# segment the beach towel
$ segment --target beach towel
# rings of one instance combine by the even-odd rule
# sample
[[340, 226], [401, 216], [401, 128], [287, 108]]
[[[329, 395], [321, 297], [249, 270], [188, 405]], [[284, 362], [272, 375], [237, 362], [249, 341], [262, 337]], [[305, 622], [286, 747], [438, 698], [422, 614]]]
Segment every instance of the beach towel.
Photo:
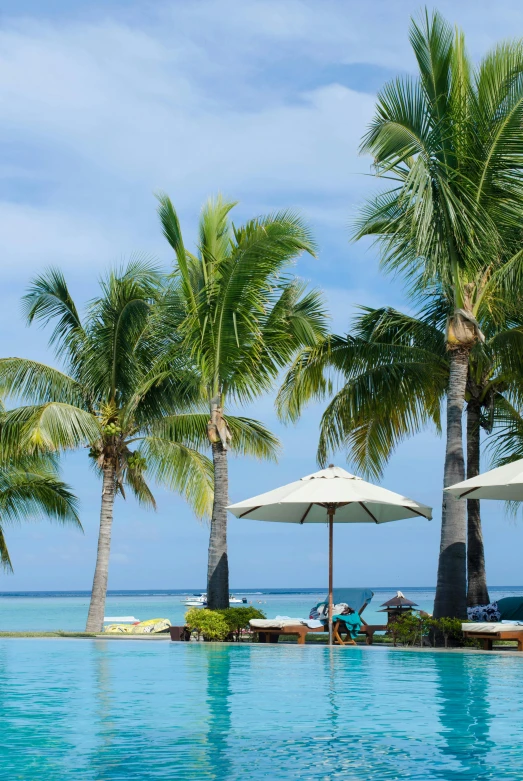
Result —
[[341, 614], [333, 615], [333, 624], [338, 620], [344, 624], [351, 638], [355, 639], [361, 627], [362, 622], [360, 617], [358, 613], [353, 613], [349, 615]]

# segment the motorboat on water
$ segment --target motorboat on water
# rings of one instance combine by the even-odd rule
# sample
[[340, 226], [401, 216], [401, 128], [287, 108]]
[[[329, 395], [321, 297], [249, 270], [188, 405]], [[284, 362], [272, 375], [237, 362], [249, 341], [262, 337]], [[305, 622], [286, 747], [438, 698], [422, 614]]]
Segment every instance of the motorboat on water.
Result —
[[236, 598], [234, 595], [230, 594], [229, 599], [229, 603], [230, 605], [239, 604], [247, 604], [247, 598], [245, 597], [241, 598]]
[[[207, 607], [207, 593], [202, 593], [200, 594], [195, 594], [184, 601], [185, 606], [190, 607]], [[247, 597], [239, 598], [235, 597], [232, 593], [229, 596], [229, 605], [236, 605], [247, 604]]]
[[207, 595], [204, 593], [201, 594], [196, 594], [184, 601], [185, 606], [192, 607], [207, 607]]

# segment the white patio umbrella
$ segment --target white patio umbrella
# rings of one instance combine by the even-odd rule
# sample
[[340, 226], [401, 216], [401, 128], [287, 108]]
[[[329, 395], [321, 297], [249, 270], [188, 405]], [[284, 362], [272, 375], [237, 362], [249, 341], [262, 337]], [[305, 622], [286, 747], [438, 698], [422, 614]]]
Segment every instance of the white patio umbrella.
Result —
[[302, 524], [329, 522], [329, 643], [332, 644], [333, 538], [333, 523], [384, 523], [414, 517], [432, 518], [431, 508], [401, 495], [371, 484], [331, 464], [328, 468], [276, 489], [232, 505], [227, 508], [237, 517], [255, 520]]
[[484, 499], [492, 499], [512, 501], [523, 501], [523, 458], [501, 467], [496, 468], [475, 477], [453, 485], [444, 490], [456, 498]]

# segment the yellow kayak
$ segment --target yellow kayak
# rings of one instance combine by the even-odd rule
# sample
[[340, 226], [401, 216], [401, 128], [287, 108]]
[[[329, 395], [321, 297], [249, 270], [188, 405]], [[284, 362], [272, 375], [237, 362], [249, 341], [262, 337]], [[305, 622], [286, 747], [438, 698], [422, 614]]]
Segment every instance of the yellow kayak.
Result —
[[151, 634], [164, 633], [168, 632], [171, 623], [169, 619], [163, 618], [154, 618], [134, 624], [110, 624], [104, 628], [104, 633], [111, 633], [115, 634], [119, 633], [130, 634]]

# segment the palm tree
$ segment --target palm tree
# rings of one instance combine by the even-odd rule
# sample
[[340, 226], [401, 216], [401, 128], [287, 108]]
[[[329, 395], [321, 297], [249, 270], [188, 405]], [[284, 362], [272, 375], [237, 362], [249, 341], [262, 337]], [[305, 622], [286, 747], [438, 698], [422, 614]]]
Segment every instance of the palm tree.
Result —
[[[493, 49], [475, 70], [465, 52], [463, 33], [453, 30], [437, 12], [431, 18], [426, 12], [421, 22], [411, 24], [410, 39], [419, 69], [417, 78], [399, 78], [385, 86], [378, 97], [377, 113], [362, 143], [361, 151], [373, 155], [376, 173], [394, 181], [394, 187], [367, 202], [357, 226], [355, 237], [374, 236], [381, 244], [383, 268], [406, 276], [412, 295], [422, 294], [427, 287], [437, 282], [452, 291], [453, 310], [447, 324], [446, 341], [450, 364], [447, 396], [446, 447], [444, 474], [445, 487], [465, 478], [462, 436], [462, 420], [470, 352], [483, 337], [476, 318], [486, 292], [506, 279], [508, 271], [499, 269], [506, 256], [506, 238], [519, 228], [523, 196], [523, 133], [523, 47], [520, 42], [504, 43]], [[464, 617], [466, 604], [466, 557], [465, 500], [456, 500], [444, 494], [435, 615]], [[521, 252], [508, 267], [520, 269]]]
[[161, 309], [163, 275], [149, 262], [134, 259], [122, 270], [111, 273], [101, 281], [101, 295], [89, 304], [85, 319], [81, 318], [61, 273], [54, 269], [35, 279], [24, 300], [28, 321], [40, 320], [46, 325], [52, 320], [57, 322], [50, 340], [65, 367], [62, 371], [41, 363], [20, 358], [0, 359], [0, 385], [5, 393], [24, 399], [30, 405], [5, 413], [3, 440], [6, 447], [20, 446], [29, 452], [50, 451], [88, 446], [91, 463], [102, 479], [100, 525], [96, 563], [86, 631], [99, 632], [103, 627], [115, 496], [129, 489], [141, 504], [155, 508], [155, 501], [146, 479], [146, 471], [156, 482], [183, 494], [199, 516], [209, 512], [212, 495], [212, 467], [208, 459], [186, 442], [199, 436], [191, 429], [192, 419], [184, 411], [198, 392], [198, 384], [173, 340], [169, 346], [156, 335]]
[[31, 520], [45, 517], [63, 524], [70, 524], [82, 530], [78, 515], [77, 500], [68, 485], [61, 481], [58, 476], [55, 462], [50, 457], [25, 455], [17, 458], [1, 458], [0, 463], [0, 566], [6, 573], [14, 572], [5, 537], [5, 527], [26, 520]]
[[[441, 433], [441, 411], [448, 385], [450, 357], [446, 348], [445, 327], [448, 305], [447, 297], [439, 295], [432, 304], [416, 316], [407, 315], [390, 308], [371, 309], [361, 306], [362, 314], [354, 319], [349, 337], [333, 336], [314, 348], [301, 353], [287, 374], [277, 400], [279, 414], [285, 420], [296, 420], [310, 398], [322, 399], [332, 396], [321, 420], [318, 460], [324, 466], [333, 450], [342, 449], [364, 474], [380, 477], [393, 452], [400, 443], [428, 426]], [[486, 335], [485, 344], [476, 344], [470, 355], [466, 394], [467, 410], [467, 478], [479, 474], [480, 454], [480, 429], [491, 432], [494, 427], [507, 422], [507, 409], [512, 410], [509, 400], [519, 398], [523, 375], [522, 345], [523, 331], [517, 317], [503, 329], [497, 328], [482, 315], [481, 323]], [[479, 500], [467, 500], [467, 606], [486, 604], [489, 600], [486, 578]]]
[[200, 425], [206, 425], [214, 464], [214, 497], [210, 533], [207, 590], [208, 605], [214, 609], [229, 607], [229, 583], [227, 549], [228, 455], [229, 446], [238, 453], [267, 458], [275, 455], [278, 441], [257, 421], [225, 415], [225, 411], [231, 403], [244, 404], [271, 390], [279, 374], [300, 347], [314, 343], [325, 331], [325, 316], [320, 296], [315, 290], [307, 292], [303, 283], [289, 275], [289, 265], [302, 251], [314, 254], [314, 245], [308, 230], [298, 216], [286, 211], [250, 220], [239, 228], [230, 222], [229, 214], [235, 204], [218, 197], [206, 202], [200, 217], [197, 254], [190, 253], [185, 247], [177, 214], [169, 198], [161, 194], [159, 212], [164, 234], [177, 256], [171, 290], [174, 312], [184, 311], [183, 322], [173, 321], [172, 332], [179, 334], [201, 376], [202, 398], [209, 411], [208, 417], [200, 418]]

